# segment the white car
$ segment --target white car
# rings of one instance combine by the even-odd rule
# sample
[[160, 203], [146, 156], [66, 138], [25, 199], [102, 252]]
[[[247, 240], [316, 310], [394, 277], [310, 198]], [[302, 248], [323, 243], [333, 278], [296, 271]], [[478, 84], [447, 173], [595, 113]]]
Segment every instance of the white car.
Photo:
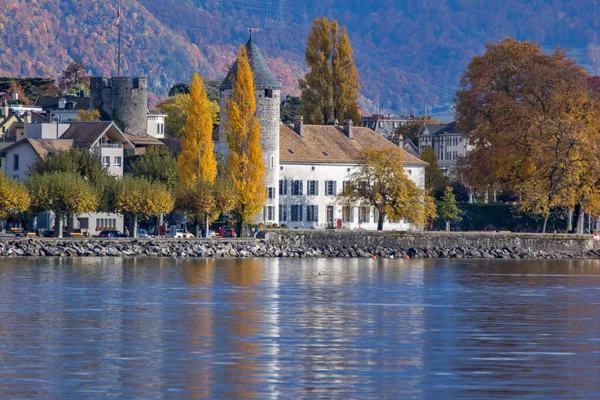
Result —
[[182, 229], [177, 229], [174, 236], [172, 237], [177, 238], [182, 238], [184, 239], [193, 238], [195, 237], [192, 233], [185, 231]]

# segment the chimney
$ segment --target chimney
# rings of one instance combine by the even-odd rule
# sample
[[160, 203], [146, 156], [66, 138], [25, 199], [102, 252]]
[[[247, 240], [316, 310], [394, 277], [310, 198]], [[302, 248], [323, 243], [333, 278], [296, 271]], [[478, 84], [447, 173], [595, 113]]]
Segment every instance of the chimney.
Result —
[[49, 109], [47, 109], [46, 112], [46, 122], [48, 123], [52, 122], [52, 111]]
[[294, 129], [297, 134], [301, 137], [305, 137], [303, 135], [303, 116], [296, 116], [294, 119]]
[[66, 105], [66, 99], [64, 98], [60, 98], [58, 102], [58, 108], [60, 109], [64, 109]]
[[344, 128], [343, 126], [344, 133], [349, 139], [353, 139], [353, 131], [352, 133], [353, 127], [353, 123], [352, 119], [346, 119], [344, 122]]
[[25, 114], [25, 122], [28, 123], [32, 123], [32, 115], [31, 111], [27, 111]]
[[334, 126], [339, 126], [339, 121], [336, 119], [332, 118], [327, 121], [327, 125]]
[[2, 115], [5, 119], [6, 118], [9, 116], [9, 107], [7, 102], [6, 99], [4, 99], [2, 107]]

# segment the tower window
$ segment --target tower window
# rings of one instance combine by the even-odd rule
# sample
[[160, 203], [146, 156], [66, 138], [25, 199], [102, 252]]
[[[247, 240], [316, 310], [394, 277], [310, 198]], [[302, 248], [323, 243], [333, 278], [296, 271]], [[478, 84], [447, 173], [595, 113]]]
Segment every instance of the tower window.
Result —
[[265, 89], [265, 97], [268, 98], [273, 98], [273, 90], [271, 89]]

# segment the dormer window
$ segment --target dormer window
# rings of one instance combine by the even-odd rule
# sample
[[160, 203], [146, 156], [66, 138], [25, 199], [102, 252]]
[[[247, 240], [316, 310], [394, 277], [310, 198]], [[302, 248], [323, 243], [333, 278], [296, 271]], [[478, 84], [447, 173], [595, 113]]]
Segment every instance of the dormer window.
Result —
[[288, 151], [290, 154], [294, 154], [293, 150], [292, 149], [288, 149]]

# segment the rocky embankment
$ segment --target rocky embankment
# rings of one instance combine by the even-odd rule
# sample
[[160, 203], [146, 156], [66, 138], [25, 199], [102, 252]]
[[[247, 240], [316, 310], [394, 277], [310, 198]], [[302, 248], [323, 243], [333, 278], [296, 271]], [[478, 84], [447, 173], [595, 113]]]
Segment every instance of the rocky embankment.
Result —
[[197, 257], [220, 258], [276, 257], [291, 258], [344, 258], [357, 257], [370, 258], [374, 257], [393, 258], [479, 258], [524, 259], [595, 258], [600, 258], [600, 250], [551, 251], [533, 250], [529, 248], [509, 247], [468, 247], [456, 246], [445, 248], [430, 246], [395, 248], [378, 246], [340, 245], [289, 245], [274, 241], [256, 240], [201, 240], [135, 239], [5, 239], [0, 241], [0, 256], [7, 257], [43, 256], [62, 257]]

